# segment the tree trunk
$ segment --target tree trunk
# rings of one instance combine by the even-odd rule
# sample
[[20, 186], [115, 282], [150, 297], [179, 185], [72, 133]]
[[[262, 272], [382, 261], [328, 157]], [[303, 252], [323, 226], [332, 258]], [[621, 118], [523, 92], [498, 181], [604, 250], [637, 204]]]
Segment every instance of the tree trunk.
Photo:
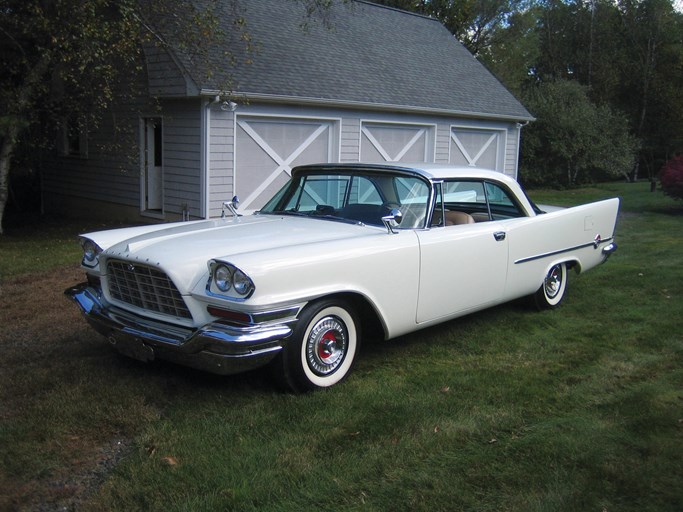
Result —
[[[4, 234], [3, 226], [4, 212], [8, 198], [9, 174], [11, 156], [15, 145], [16, 133], [12, 133], [4, 137], [2, 141], [2, 146], [0, 150], [0, 235]], [[13, 126], [10, 130], [12, 132], [16, 132]]]
[[13, 109], [8, 116], [11, 120], [7, 129], [2, 138], [2, 145], [0, 149], [0, 236], [4, 234], [3, 226], [4, 212], [8, 200], [9, 188], [9, 177], [12, 154], [14, 150], [19, 136], [31, 117], [28, 110], [33, 108], [32, 97], [38, 83], [46, 76], [51, 60], [51, 52], [44, 51], [40, 59], [28, 73], [21, 88]]

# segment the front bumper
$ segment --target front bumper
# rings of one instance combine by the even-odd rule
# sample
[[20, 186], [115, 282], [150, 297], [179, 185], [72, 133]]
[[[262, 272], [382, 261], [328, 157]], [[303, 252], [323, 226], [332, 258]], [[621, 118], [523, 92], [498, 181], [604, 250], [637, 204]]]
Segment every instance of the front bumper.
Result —
[[214, 322], [195, 329], [178, 326], [141, 317], [111, 305], [104, 301], [100, 291], [85, 283], [66, 289], [64, 294], [77, 303], [89, 324], [107, 339], [120, 353], [141, 361], [149, 361], [159, 358], [202, 370], [223, 375], [239, 373], [265, 365], [273, 359], [282, 348], [284, 342], [292, 333], [292, 326], [286, 323], [271, 325], [240, 327]]

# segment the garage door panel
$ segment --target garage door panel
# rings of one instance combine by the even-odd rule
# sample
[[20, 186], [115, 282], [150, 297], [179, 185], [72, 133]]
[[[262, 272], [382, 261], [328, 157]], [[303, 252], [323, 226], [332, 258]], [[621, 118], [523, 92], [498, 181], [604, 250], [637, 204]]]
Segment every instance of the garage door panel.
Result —
[[367, 122], [362, 124], [361, 133], [361, 161], [372, 162], [397, 161], [424, 162], [429, 161], [430, 149], [433, 153], [431, 146], [430, 128], [418, 125], [402, 125]]
[[331, 147], [339, 141], [333, 141], [333, 122], [325, 120], [239, 116], [237, 121], [236, 158], [235, 168], [236, 190], [245, 209], [258, 209], [284, 184], [291, 174], [292, 166], [311, 163], [330, 162], [333, 152]]
[[266, 122], [262, 121], [256, 122], [248, 122], [248, 126], [279, 155], [286, 158], [291, 153], [293, 149], [302, 145], [314, 132], [321, 125], [304, 125], [292, 123], [280, 122]]
[[502, 166], [504, 162], [504, 155], [501, 154], [503, 148], [501, 131], [496, 130], [454, 128], [451, 132], [451, 140], [450, 163], [457, 165], [468, 166], [498, 170], [502, 170]]

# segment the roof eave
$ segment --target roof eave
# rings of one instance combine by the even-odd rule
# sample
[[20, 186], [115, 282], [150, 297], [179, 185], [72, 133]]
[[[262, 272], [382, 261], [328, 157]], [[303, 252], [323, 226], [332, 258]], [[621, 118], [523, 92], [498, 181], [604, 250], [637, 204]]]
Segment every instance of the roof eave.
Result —
[[[492, 119], [511, 122], [528, 122], [535, 121], [535, 117], [531, 116], [465, 111], [420, 106], [387, 104], [346, 100], [269, 94], [244, 92], [240, 93], [235, 92], [228, 94], [232, 99], [238, 100], [271, 103], [290, 104], [347, 108], [357, 108], [369, 110], [427, 114], [462, 117], [476, 119]], [[201, 89], [200, 95], [214, 97], [218, 95], [225, 95], [225, 93], [217, 90]]]

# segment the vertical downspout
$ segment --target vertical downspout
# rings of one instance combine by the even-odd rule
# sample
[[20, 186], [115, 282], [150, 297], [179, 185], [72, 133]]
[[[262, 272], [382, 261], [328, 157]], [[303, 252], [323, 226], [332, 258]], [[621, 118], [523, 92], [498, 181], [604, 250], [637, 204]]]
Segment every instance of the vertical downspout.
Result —
[[201, 132], [201, 185], [202, 189], [201, 202], [201, 211], [204, 219], [209, 219], [210, 215], [210, 183], [211, 131], [211, 106], [220, 101], [220, 96], [216, 96], [211, 99], [205, 99], [202, 104], [201, 113], [201, 123], [202, 127]]

